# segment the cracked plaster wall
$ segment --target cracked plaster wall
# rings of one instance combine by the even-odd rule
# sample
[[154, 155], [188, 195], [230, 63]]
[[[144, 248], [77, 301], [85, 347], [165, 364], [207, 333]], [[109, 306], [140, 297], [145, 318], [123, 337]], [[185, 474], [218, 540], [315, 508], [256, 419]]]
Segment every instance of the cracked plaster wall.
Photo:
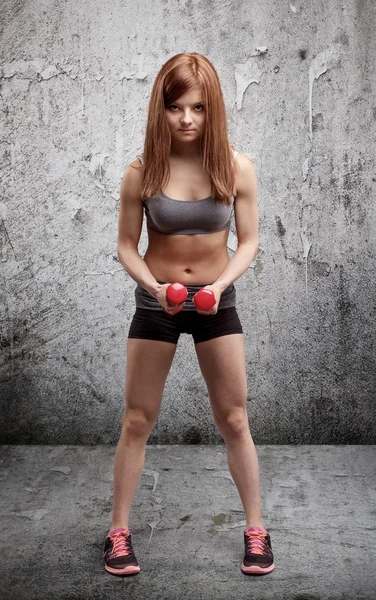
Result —
[[[245, 332], [249, 420], [255, 443], [375, 443], [375, 118], [375, 8], [372, 1], [324, 2], [219, 2], [199, 0], [150, 2], [18, 2], [9, 0], [2, 5], [0, 84], [0, 206], [1, 356], [0, 360], [1, 438], [2, 443], [116, 443], [122, 418], [127, 333], [134, 308], [134, 283], [117, 259], [117, 223], [120, 179], [126, 164], [142, 149], [148, 98], [156, 73], [169, 57], [181, 51], [198, 51], [213, 61], [221, 79], [228, 114], [230, 141], [254, 161], [258, 179], [260, 245], [256, 260], [236, 284], [239, 315]], [[182, 334], [166, 385], [161, 412], [148, 443], [222, 443], [212, 418], [207, 391], [198, 366], [191, 337]], [[228, 243], [229, 257], [237, 247], [234, 221]], [[148, 243], [144, 224], [139, 249], [142, 256]]]

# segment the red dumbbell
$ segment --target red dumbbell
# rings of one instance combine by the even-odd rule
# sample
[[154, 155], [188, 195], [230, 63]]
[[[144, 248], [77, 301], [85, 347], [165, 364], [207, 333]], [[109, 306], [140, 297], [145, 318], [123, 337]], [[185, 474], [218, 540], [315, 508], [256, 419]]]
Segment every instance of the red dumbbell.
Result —
[[209, 310], [215, 305], [216, 301], [215, 296], [212, 290], [201, 289], [194, 295], [193, 299], [196, 309], [203, 310]]
[[[169, 285], [166, 291], [166, 298], [169, 304], [176, 305], [181, 303], [185, 301], [188, 295], [188, 291], [185, 286], [177, 282]], [[162, 307], [165, 312], [171, 316], [176, 314], [181, 311], [183, 307], [181, 307], [173, 313], [169, 313]]]

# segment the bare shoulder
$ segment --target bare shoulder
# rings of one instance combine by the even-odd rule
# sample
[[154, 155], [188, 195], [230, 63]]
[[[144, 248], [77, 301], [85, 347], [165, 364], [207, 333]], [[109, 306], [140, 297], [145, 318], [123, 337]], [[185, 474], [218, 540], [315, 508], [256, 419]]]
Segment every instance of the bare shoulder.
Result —
[[142, 155], [137, 155], [135, 160], [130, 163], [130, 166], [136, 169], [141, 170], [143, 169], [143, 155], [141, 154]]
[[255, 166], [252, 160], [246, 155], [240, 152], [237, 153], [236, 159], [238, 167], [236, 172], [235, 187], [236, 192], [236, 196], [240, 193], [246, 193], [252, 190], [256, 190], [256, 175]]
[[142, 173], [144, 168], [144, 166], [142, 160], [142, 155], [137, 155], [137, 156], [133, 161], [128, 164], [125, 170], [126, 171], [127, 169], [136, 171], [137, 172]]
[[136, 200], [140, 200], [141, 198], [142, 174], [143, 172], [143, 167], [140, 162], [138, 158], [129, 163], [126, 167], [121, 177], [120, 197], [124, 199], [126, 198]]
[[253, 161], [246, 155], [240, 152], [239, 151], [236, 157], [236, 160], [240, 168], [239, 170], [244, 172], [244, 171], [249, 173], [251, 172], [255, 169]]

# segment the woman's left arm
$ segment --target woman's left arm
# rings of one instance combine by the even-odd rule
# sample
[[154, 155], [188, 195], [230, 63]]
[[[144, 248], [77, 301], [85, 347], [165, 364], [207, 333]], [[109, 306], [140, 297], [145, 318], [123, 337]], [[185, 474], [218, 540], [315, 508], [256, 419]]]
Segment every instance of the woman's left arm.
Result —
[[224, 270], [220, 276], [210, 287], [214, 287], [221, 293], [242, 275], [252, 263], [257, 253], [259, 241], [258, 226], [257, 187], [255, 170], [252, 162], [246, 155], [238, 153], [238, 159], [239, 167], [237, 176], [236, 195], [236, 200], [234, 204], [234, 212], [238, 243], [237, 249], [227, 264]]

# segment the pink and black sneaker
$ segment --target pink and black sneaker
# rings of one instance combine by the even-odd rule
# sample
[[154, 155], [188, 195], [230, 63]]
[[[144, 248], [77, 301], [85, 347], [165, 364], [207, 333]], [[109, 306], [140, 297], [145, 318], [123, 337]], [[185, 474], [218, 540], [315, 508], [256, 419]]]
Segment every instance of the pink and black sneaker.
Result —
[[109, 532], [105, 539], [103, 551], [105, 565], [105, 569], [110, 573], [116, 575], [125, 575], [136, 574], [140, 572], [140, 568], [132, 547], [132, 535], [130, 529], [118, 528]]
[[271, 542], [269, 533], [267, 531], [255, 526], [250, 526], [244, 532], [245, 553], [241, 567], [241, 569], [244, 573], [256, 575], [266, 574], [274, 570], [275, 566], [273, 560], [273, 556]]

